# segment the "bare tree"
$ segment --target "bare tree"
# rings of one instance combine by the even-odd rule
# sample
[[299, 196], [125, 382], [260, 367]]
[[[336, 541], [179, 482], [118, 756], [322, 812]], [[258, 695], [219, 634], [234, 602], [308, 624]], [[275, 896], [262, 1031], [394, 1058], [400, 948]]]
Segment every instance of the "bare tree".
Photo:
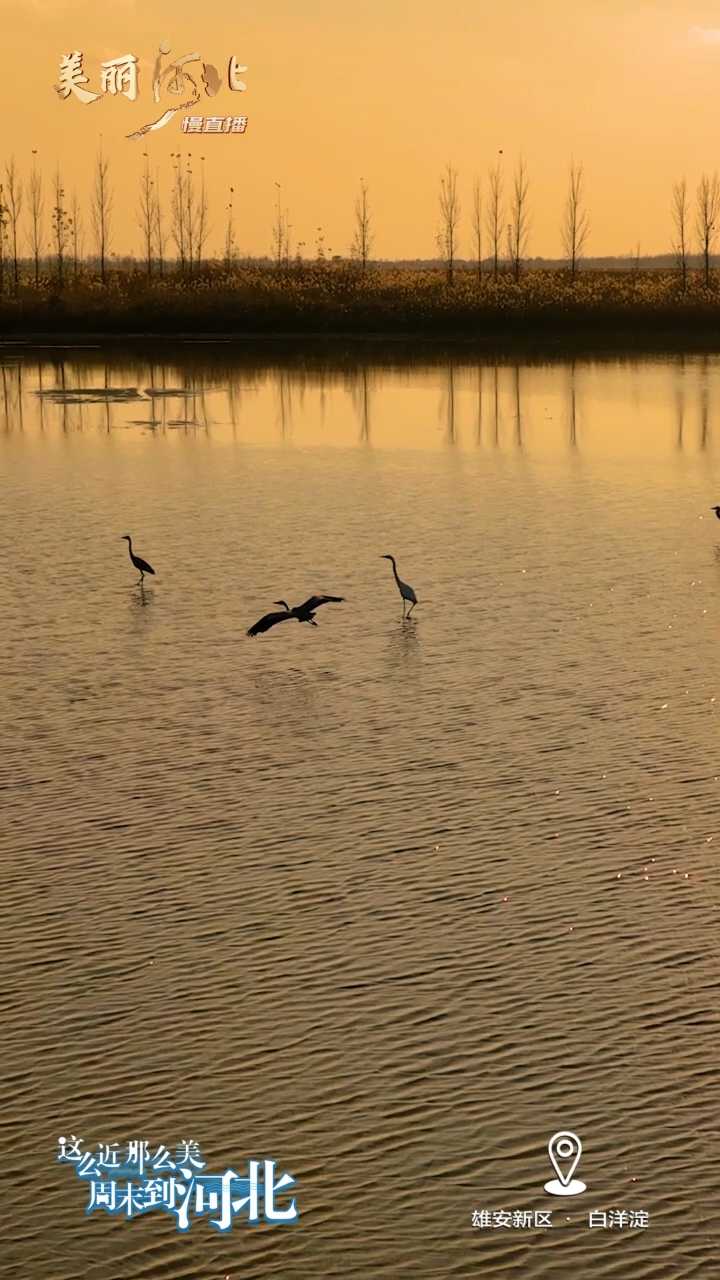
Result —
[[64, 279], [64, 256], [71, 224], [70, 218], [65, 207], [65, 196], [59, 166], [55, 174], [53, 189], [54, 202], [51, 215], [52, 233], [56, 253], [58, 286], [62, 290]]
[[482, 196], [480, 179], [474, 182], [473, 193], [472, 218], [472, 226], [476, 252], [478, 284], [482, 282]]
[[18, 226], [23, 200], [23, 194], [22, 185], [17, 175], [14, 157], [5, 166], [6, 186], [6, 202], [9, 221], [9, 238], [12, 251], [13, 283], [13, 290], [16, 295], [18, 288]]
[[368, 201], [368, 191], [365, 181], [362, 177], [360, 191], [355, 204], [355, 230], [353, 242], [351, 249], [352, 256], [359, 262], [363, 273], [365, 273], [374, 236], [371, 227], [371, 216]]
[[161, 205], [159, 169], [157, 167], [154, 191], [153, 220], [153, 226], [157, 251], [158, 267], [159, 273], [162, 278], [164, 269], [165, 247], [166, 237], [164, 223], [164, 218]]
[[687, 197], [687, 185], [684, 177], [682, 180], [673, 184], [672, 195], [672, 213], [674, 232], [673, 249], [681, 275], [683, 293], [686, 289], [687, 281], [688, 210]]
[[101, 145], [97, 158], [92, 208], [93, 223], [95, 231], [101, 278], [102, 284], [106, 283], [106, 260], [108, 255], [110, 226], [112, 207], [112, 194], [110, 189], [108, 173], [108, 162], [103, 153]]
[[185, 224], [187, 255], [187, 266], [192, 275], [194, 257], [196, 249], [197, 213], [195, 196], [194, 178], [190, 156], [188, 157], [185, 180], [185, 195], [186, 201]]
[[717, 221], [720, 210], [720, 186], [717, 173], [714, 173], [711, 178], [704, 173], [697, 190], [697, 208], [696, 219], [697, 233], [704, 264], [704, 280], [707, 288], [710, 283], [710, 259], [717, 228]]
[[42, 192], [42, 179], [37, 167], [37, 152], [33, 149], [33, 166], [29, 183], [30, 225], [30, 245], [34, 260], [35, 284], [37, 289], [39, 282], [39, 264], [42, 245], [42, 223], [44, 208], [44, 204]]
[[150, 173], [148, 153], [144, 152], [145, 164], [140, 180], [140, 193], [138, 215], [138, 221], [142, 234], [148, 280], [152, 275], [152, 265], [155, 211], [154, 202], [153, 183]]
[[447, 283], [452, 286], [454, 275], [454, 266], [457, 250], [458, 229], [460, 216], [460, 203], [457, 191], [457, 172], [449, 163], [441, 177], [439, 199], [441, 223], [437, 238], [437, 243], [447, 271]]
[[517, 282], [519, 278], [522, 258], [526, 249], [529, 223], [528, 200], [528, 181], [524, 160], [520, 158], [514, 178], [510, 213], [512, 218], [508, 228], [509, 256], [512, 263], [514, 277]]
[[493, 277], [497, 278], [498, 270], [503, 209], [502, 199], [503, 195], [502, 170], [499, 160], [489, 174], [489, 194], [486, 224], [490, 240], [493, 262]]
[[82, 219], [78, 197], [74, 192], [71, 208], [71, 228], [73, 260], [73, 280], [77, 283], [79, 262], [82, 255], [83, 230]]
[[563, 244], [573, 279], [575, 278], [579, 263], [589, 232], [589, 217], [584, 204], [583, 177], [582, 165], [576, 165], [572, 161], [570, 167], [568, 192], [566, 200], [562, 229]]
[[209, 231], [208, 222], [208, 205], [205, 180], [204, 157], [201, 157], [201, 183], [197, 201], [196, 255], [197, 264], [201, 267], [205, 245]]
[[235, 245], [234, 212], [233, 205], [234, 187], [229, 186], [229, 198], [227, 208], [227, 218], [225, 242], [225, 260], [228, 271], [233, 268], [235, 260]]
[[277, 190], [275, 223], [273, 229], [272, 242], [275, 261], [278, 267], [285, 261], [288, 255], [286, 251], [287, 243], [287, 210], [283, 211], [281, 204], [281, 184], [276, 182], [275, 185]]
[[0, 297], [4, 292], [5, 264], [5, 257], [9, 220], [9, 214], [3, 184], [0, 182]]
[[171, 218], [172, 234], [181, 268], [184, 272], [186, 257], [186, 226], [185, 176], [182, 166], [182, 158], [180, 153], [171, 153], [175, 162], [175, 181], [172, 194], [171, 207]]

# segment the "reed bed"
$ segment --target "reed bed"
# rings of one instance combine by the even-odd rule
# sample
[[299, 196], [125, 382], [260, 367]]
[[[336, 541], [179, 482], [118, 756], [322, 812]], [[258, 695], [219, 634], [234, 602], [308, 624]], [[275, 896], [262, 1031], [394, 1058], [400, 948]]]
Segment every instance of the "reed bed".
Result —
[[31, 335], [41, 333], [186, 333], [250, 335], [420, 335], [435, 337], [571, 341], [583, 336], [630, 342], [658, 338], [714, 344], [720, 340], [720, 287], [692, 272], [685, 289], [677, 272], [643, 270], [570, 272], [527, 269], [516, 281], [510, 273], [477, 275], [477, 269], [457, 269], [451, 286], [441, 268], [374, 265], [363, 273], [351, 262], [273, 266], [253, 263], [232, 268], [204, 263], [191, 273], [166, 266], [162, 275], [133, 268], [110, 270], [104, 285], [89, 267], [82, 267], [60, 287], [54, 273], [41, 276], [37, 285], [22, 272], [17, 289], [0, 296], [0, 325], [4, 335]]

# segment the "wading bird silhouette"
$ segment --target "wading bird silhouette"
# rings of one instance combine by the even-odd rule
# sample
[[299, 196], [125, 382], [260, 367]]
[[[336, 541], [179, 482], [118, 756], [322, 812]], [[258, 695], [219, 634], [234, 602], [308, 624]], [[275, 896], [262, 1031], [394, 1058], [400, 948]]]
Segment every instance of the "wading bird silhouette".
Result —
[[313, 595], [303, 603], [291, 609], [287, 603], [281, 600], [272, 602], [283, 607], [282, 612], [272, 612], [265, 615], [246, 631], [248, 636], [254, 636], [268, 630], [278, 623], [294, 618], [300, 622], [306, 622], [313, 626], [319, 625], [314, 621], [315, 610], [323, 604], [344, 602], [344, 598], [327, 595]]
[[133, 553], [132, 546], [132, 540], [130, 535], [122, 535], [121, 540], [127, 540], [129, 556], [132, 563], [140, 572], [140, 577], [139, 581], [142, 583], [145, 572], [154, 576], [155, 572], [148, 562]]
[[411, 586], [401, 580], [398, 574], [394, 556], [387, 554], [380, 557], [391, 560], [394, 577], [399, 591], [403, 600], [403, 618], [405, 615], [405, 606], [407, 601], [411, 601], [411, 606], [407, 613], [408, 618], [418, 602], [415, 592]]

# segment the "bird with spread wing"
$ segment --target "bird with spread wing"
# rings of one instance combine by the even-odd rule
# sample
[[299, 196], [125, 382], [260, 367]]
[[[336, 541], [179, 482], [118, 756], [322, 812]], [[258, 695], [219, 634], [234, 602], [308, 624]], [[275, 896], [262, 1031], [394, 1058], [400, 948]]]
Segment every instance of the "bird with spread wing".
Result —
[[268, 630], [279, 623], [294, 618], [299, 622], [306, 622], [313, 626], [319, 625], [314, 621], [315, 611], [322, 605], [329, 603], [338, 603], [343, 602], [345, 598], [326, 595], [313, 595], [303, 603], [291, 609], [287, 603], [281, 600], [272, 602], [282, 607], [282, 611], [268, 613], [261, 618], [247, 630], [247, 635], [253, 637]]

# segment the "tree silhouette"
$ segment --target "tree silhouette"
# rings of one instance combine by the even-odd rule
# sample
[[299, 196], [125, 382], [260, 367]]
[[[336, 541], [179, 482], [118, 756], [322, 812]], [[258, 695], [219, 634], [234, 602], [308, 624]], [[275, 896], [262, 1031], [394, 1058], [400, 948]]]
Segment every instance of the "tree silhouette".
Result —
[[493, 260], [493, 277], [497, 279], [500, 247], [501, 226], [503, 215], [502, 196], [503, 192], [502, 171], [499, 160], [489, 174], [489, 193], [487, 219], [486, 224], [489, 235]]
[[108, 162], [104, 155], [101, 144], [96, 161], [95, 180], [92, 204], [92, 218], [95, 231], [101, 278], [102, 284], [106, 283], [106, 262], [109, 250], [109, 240], [112, 205], [112, 195], [109, 184], [108, 172], [109, 168]]
[[365, 273], [374, 236], [371, 227], [371, 216], [368, 203], [368, 190], [363, 178], [361, 178], [360, 193], [355, 202], [355, 232], [351, 252], [360, 264], [362, 272]]
[[697, 190], [696, 226], [704, 267], [704, 278], [705, 286], [709, 288], [710, 280], [710, 257], [716, 233], [718, 214], [720, 210], [720, 186], [716, 172], [711, 177], [703, 174]]
[[441, 178], [439, 199], [441, 223], [437, 238], [441, 256], [446, 265], [448, 285], [453, 285], [454, 265], [457, 252], [457, 241], [460, 212], [460, 203], [457, 191], [457, 173], [449, 163]]
[[675, 237], [673, 243], [673, 248], [681, 274], [683, 293], [686, 289], [687, 281], [688, 212], [687, 195], [687, 186], [685, 178], [673, 184], [672, 194], [672, 214]]
[[14, 158], [11, 157], [5, 168], [6, 186], [6, 202], [9, 225], [8, 231], [12, 249], [13, 287], [14, 293], [17, 294], [18, 288], [18, 223], [22, 207], [23, 197], [22, 185], [18, 178]]
[[472, 221], [472, 228], [476, 254], [478, 284], [482, 282], [482, 197], [480, 179], [476, 179], [473, 188]]
[[515, 281], [519, 279], [522, 258], [526, 250], [529, 221], [528, 202], [528, 185], [527, 173], [522, 157], [518, 163], [514, 179], [511, 203], [511, 221], [508, 228], [509, 254], [512, 264]]
[[37, 167], [37, 152], [33, 149], [33, 165], [29, 182], [30, 234], [30, 246], [34, 261], [35, 288], [39, 286], [39, 263], [42, 244], [42, 221], [44, 209], [44, 202], [42, 192], [42, 179]]
[[571, 161], [569, 182], [562, 227], [563, 244], [570, 268], [572, 277], [574, 279], [589, 231], [589, 218], [584, 205], [583, 180], [583, 172], [582, 165], [576, 165]]

